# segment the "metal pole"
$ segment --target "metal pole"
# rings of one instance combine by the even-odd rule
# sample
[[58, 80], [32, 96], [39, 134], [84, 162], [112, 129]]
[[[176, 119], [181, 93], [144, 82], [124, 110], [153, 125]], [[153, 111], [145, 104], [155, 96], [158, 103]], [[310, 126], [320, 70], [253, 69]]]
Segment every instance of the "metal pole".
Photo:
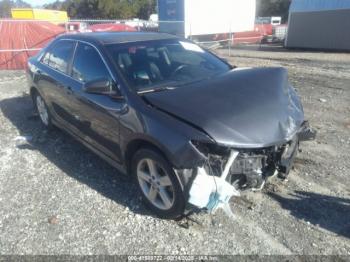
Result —
[[232, 38], [231, 27], [230, 25], [229, 35], [229, 39], [228, 43], [229, 47], [229, 57], [231, 57], [231, 52]]

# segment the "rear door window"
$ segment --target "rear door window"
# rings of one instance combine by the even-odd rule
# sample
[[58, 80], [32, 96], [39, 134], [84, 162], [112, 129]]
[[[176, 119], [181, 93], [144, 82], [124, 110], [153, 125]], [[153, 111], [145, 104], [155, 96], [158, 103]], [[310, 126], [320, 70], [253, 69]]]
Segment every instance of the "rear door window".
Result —
[[68, 66], [70, 62], [74, 50], [75, 44], [75, 42], [71, 41], [61, 41], [63, 40], [59, 41], [55, 44], [50, 49], [43, 57], [42, 63], [46, 64], [52, 68], [65, 74], [68, 74]]
[[100, 55], [94, 47], [90, 45], [82, 43], [79, 43], [76, 51], [73, 63], [72, 70], [72, 77], [77, 80], [81, 82], [86, 82], [97, 79], [101, 78], [105, 78], [110, 79], [110, 75]]
[[49, 50], [48, 52], [46, 52], [42, 58], [41, 62], [45, 64], [45, 65], [49, 65], [49, 61], [50, 55], [51, 54]]

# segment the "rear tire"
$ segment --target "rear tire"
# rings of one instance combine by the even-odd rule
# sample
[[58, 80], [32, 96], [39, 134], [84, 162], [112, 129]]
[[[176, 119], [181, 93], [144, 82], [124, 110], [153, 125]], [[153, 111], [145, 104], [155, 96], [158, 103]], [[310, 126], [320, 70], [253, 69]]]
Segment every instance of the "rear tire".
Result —
[[46, 103], [42, 97], [38, 92], [35, 92], [33, 95], [33, 100], [35, 107], [36, 110], [39, 116], [41, 122], [43, 126], [47, 129], [51, 129], [53, 125], [52, 124], [52, 120], [51, 115], [49, 111]]
[[152, 149], [141, 149], [133, 156], [131, 170], [143, 199], [145, 205], [159, 217], [170, 219], [174, 219], [183, 215], [185, 208], [185, 198], [178, 179], [171, 164], [158, 152]]

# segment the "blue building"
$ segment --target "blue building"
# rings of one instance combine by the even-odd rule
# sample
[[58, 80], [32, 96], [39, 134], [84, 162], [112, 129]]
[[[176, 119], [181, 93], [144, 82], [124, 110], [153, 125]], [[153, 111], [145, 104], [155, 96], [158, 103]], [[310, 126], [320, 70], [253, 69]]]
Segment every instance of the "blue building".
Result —
[[289, 12], [288, 31], [285, 43], [286, 47], [293, 48], [329, 49], [336, 50], [350, 50], [350, 0], [292, 0]]

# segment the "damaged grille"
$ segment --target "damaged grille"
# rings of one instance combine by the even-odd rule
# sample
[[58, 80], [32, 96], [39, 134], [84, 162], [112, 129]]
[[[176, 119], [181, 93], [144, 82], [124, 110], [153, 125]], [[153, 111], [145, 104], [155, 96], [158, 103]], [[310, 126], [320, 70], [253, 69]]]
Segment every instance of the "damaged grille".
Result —
[[[297, 141], [293, 140], [281, 146], [275, 146], [259, 149], [244, 149], [238, 150], [239, 154], [230, 168], [229, 176], [227, 177], [227, 181], [239, 189], [258, 188], [262, 187], [267, 177], [272, 176], [276, 171], [281, 172], [285, 172], [286, 168], [285, 167], [286, 163], [285, 156], [290, 157], [296, 149]], [[227, 147], [220, 146], [213, 144], [201, 144], [199, 148], [197, 144], [196, 147], [208, 158], [204, 167], [207, 173], [211, 175], [218, 176], [223, 172], [226, 163], [231, 149]]]
[[257, 171], [255, 170], [260, 170], [267, 165], [267, 156], [265, 155], [257, 155], [244, 153], [240, 153], [239, 155], [231, 167], [230, 172], [232, 174], [238, 174], [251, 173]]

